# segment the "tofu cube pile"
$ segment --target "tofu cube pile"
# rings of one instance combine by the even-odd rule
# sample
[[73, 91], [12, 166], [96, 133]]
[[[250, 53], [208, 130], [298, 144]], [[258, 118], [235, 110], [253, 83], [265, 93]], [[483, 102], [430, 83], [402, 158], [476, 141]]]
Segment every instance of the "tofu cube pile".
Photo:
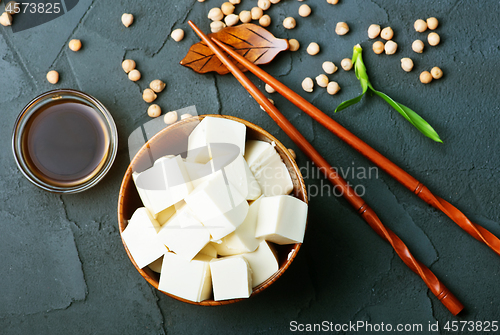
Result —
[[121, 235], [132, 257], [139, 268], [148, 267], [154, 271], [160, 273], [159, 290], [193, 302], [200, 302], [207, 299], [222, 300], [250, 297], [253, 288], [263, 283], [279, 269], [277, 254], [272, 245], [302, 243], [307, 219], [307, 203], [289, 195], [293, 189], [291, 176], [272, 143], [246, 139], [246, 126], [236, 121], [214, 117], [205, 117], [189, 135], [187, 157], [169, 155], [157, 159], [152, 167], [132, 176], [144, 207], [139, 208], [135, 211]]

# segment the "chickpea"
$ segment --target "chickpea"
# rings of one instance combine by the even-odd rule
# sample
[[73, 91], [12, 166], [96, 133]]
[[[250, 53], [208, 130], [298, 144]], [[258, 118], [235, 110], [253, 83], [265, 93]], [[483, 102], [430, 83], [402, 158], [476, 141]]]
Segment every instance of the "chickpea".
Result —
[[235, 14], [231, 14], [227, 16], [224, 19], [225, 24], [229, 27], [236, 25], [239, 21], [239, 16]]
[[337, 35], [344, 35], [348, 33], [349, 31], [349, 26], [344, 22], [338, 22], [336, 26], [335, 31]]
[[401, 61], [401, 65], [402, 69], [406, 72], [410, 72], [413, 68], [414, 65], [412, 59], [410, 58], [402, 58]]
[[124, 13], [121, 18], [122, 23], [125, 27], [129, 27], [134, 21], [134, 16], [132, 14]]
[[276, 4], [280, 2], [282, 0], [270, 0], [272, 4]]
[[414, 29], [418, 32], [425, 32], [423, 31], [427, 30], [427, 25], [426, 21], [422, 20], [423, 19], [419, 19], [415, 21], [414, 25]]
[[135, 69], [136, 65], [136, 63], [135, 61], [130, 59], [127, 59], [122, 62], [122, 67], [126, 74], [127, 73], [128, 73], [134, 69]]
[[310, 15], [311, 13], [311, 8], [306, 4], [304, 4], [299, 7], [298, 14], [302, 17], [306, 17]]
[[12, 24], [12, 18], [11, 14], [5, 12], [1, 15], [0, 16], [0, 24], [4, 26], [11, 26]]
[[53, 70], [52, 70], [48, 72], [46, 76], [47, 81], [52, 84], [57, 84], [59, 80], [59, 73], [57, 71]]
[[235, 4], [240, 4], [241, 0], [229, 0], [230, 3], [234, 5]]
[[305, 91], [311, 93], [309, 92], [313, 92], [314, 87], [314, 83], [312, 79], [310, 77], [306, 77], [303, 81], [302, 83], [302, 87], [304, 90]]
[[218, 32], [227, 26], [226, 25], [224, 22], [220, 21], [212, 21], [210, 25], [212, 34]]
[[373, 43], [372, 48], [374, 52], [374, 53], [378, 54], [382, 54], [380, 53], [384, 52], [385, 47], [384, 43], [380, 41], [377, 41]]
[[294, 150], [289, 148], [288, 150], [290, 154], [291, 158], [292, 157], [295, 161], [297, 157], [295, 152]]
[[180, 28], [176, 29], [171, 33], [171, 35], [172, 39], [177, 42], [181, 41], [184, 37], [184, 31]]
[[265, 88], [266, 92], [271, 94], [276, 92], [276, 91], [273, 87], [268, 84], [265, 84]]
[[140, 80], [141, 76], [141, 73], [136, 69], [132, 69], [128, 74], [128, 76], [129, 80], [134, 81], [134, 82]]
[[182, 120], [184, 120], [192, 117], [194, 116], [188, 113], [184, 113], [186, 114], [182, 114], [180, 118]]
[[440, 79], [443, 75], [443, 74], [442, 70], [438, 67], [433, 67], [431, 70], [431, 74], [433, 79]]
[[397, 51], [397, 47], [398, 47], [397, 43], [391, 40], [390, 40], [388, 41], [387, 41], [384, 47], [385, 51], [385, 52], [387, 55], [391, 55], [395, 53]]
[[224, 17], [224, 15], [221, 9], [216, 7], [210, 10], [207, 17], [213, 21], [222, 21], [222, 20]]
[[338, 83], [334, 81], [330, 81], [327, 87], [327, 93], [331, 95], [335, 95], [336, 94], [340, 91], [340, 87]]
[[325, 61], [322, 65], [322, 69], [328, 74], [332, 74], [336, 72], [338, 68], [337, 67], [333, 62], [329, 61]]
[[259, 20], [263, 15], [263, 10], [261, 8], [257, 7], [253, 7], [250, 12], [251, 12], [252, 20]]
[[204, 2], [206, 0], [198, 0], [198, 2]]
[[327, 3], [335, 5], [338, 3], [338, 0], [326, 0], [327, 2]]
[[315, 79], [318, 86], [323, 87], [327, 87], [327, 86], [329, 82], [329, 78], [324, 74], [319, 74]]
[[263, 15], [259, 20], [259, 24], [263, 27], [267, 27], [271, 24], [271, 20], [270, 16], [266, 14], [267, 15]]
[[387, 27], [383, 29], [382, 30], [380, 34], [381, 38], [382, 38], [386, 40], [391, 40], [393, 37], [394, 33], [391, 27]]
[[311, 42], [308, 46], [306, 50], [309, 55], [315, 55], [319, 53], [320, 49], [319, 45], [317, 43], [313, 42]]
[[155, 93], [159, 93], [163, 91], [165, 89], [166, 85], [164, 82], [158, 79], [156, 79], [151, 82], [149, 86]]
[[439, 44], [440, 42], [440, 37], [437, 33], [433, 32], [428, 35], [428, 42], [431, 46], [435, 46]]
[[75, 52], [79, 51], [81, 49], [82, 45], [81, 41], [78, 39], [72, 39], [69, 43], [68, 45], [69, 49]]
[[433, 30], [437, 28], [439, 23], [437, 19], [438, 18], [432, 17], [430, 18], [428, 18], [426, 22], [427, 22], [427, 25], [430, 30]]
[[341, 66], [344, 70], [345, 71], [350, 71], [352, 69], [353, 65], [351, 59], [347, 58], [344, 58], [341, 62]]
[[235, 7], [232, 3], [228, 2], [222, 3], [221, 10], [224, 15], [229, 15], [234, 13]]
[[415, 40], [412, 44], [412, 50], [417, 53], [422, 53], [424, 49], [424, 43], [420, 40]]
[[160, 106], [156, 104], [151, 104], [153, 105], [150, 105], [147, 111], [148, 115], [153, 118], [159, 117], [161, 114], [161, 110]]
[[289, 50], [292, 51], [297, 51], [300, 47], [300, 42], [299, 44], [298, 40], [294, 39], [291, 39], [287, 42], [289, 42]]
[[[270, 99], [271, 98], [268, 98], [269, 102], [274, 105], [274, 100]], [[260, 108], [265, 111], [265, 108], [261, 105], [260, 104]]]
[[6, 12], [12, 15], [17, 14], [16, 11], [16, 4], [18, 4], [18, 2], [16, 1], [10, 1], [6, 4], [5, 8], [5, 12]]
[[266, 10], [270, 8], [271, 4], [270, 0], [258, 0], [258, 7], [262, 9], [262, 10]]
[[374, 24], [373, 24], [369, 26], [368, 31], [368, 36], [370, 39], [374, 39], [379, 36], [381, 30], [380, 25]]
[[296, 22], [294, 18], [292, 17], [286, 17], [283, 22], [283, 26], [287, 29], [291, 29], [295, 28], [296, 24]]
[[148, 88], [143, 91], [143, 99], [145, 102], [150, 103], [154, 101], [157, 97], [156, 93], [152, 90], [153, 89]]
[[427, 71], [423, 71], [420, 75], [420, 80], [423, 84], [427, 84], [431, 82], [433, 78], [431, 74]]
[[243, 11], [239, 13], [239, 20], [243, 23], [248, 23], [252, 21], [252, 16], [250, 11]]
[[164, 122], [168, 125], [175, 123], [178, 119], [178, 115], [176, 111], [171, 111], [167, 113], [166, 113], [164, 117]]

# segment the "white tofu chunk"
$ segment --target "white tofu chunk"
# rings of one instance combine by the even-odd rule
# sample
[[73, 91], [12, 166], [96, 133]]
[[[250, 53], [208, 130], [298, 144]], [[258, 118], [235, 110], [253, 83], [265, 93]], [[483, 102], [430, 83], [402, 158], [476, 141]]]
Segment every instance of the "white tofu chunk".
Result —
[[165, 254], [168, 250], [158, 238], [157, 233], [161, 228], [159, 223], [155, 220], [147, 209], [143, 207], [136, 210], [129, 221], [127, 226], [122, 233], [122, 237], [132, 257], [139, 268], [142, 268], [156, 260]]
[[187, 170], [193, 186], [195, 188], [206, 181], [210, 180], [213, 176], [213, 170], [211, 166], [210, 162], [204, 164], [200, 163], [186, 161], [185, 164]]
[[213, 242], [212, 244], [218, 255], [225, 256], [235, 255], [239, 254], [252, 252], [256, 250], [262, 240], [255, 238], [255, 234], [261, 198], [259, 198], [250, 205], [248, 213], [243, 223], [232, 233], [222, 238], [221, 243]]
[[218, 240], [234, 231], [244, 220], [248, 212], [249, 206], [246, 200], [243, 198], [232, 184], [226, 181], [223, 174], [216, 174], [214, 178], [200, 185], [189, 194], [185, 199], [186, 203], [192, 210], [198, 218], [209, 231], [213, 240]]
[[273, 146], [271, 144], [263, 141], [254, 140], [250, 140], [246, 142], [245, 149], [245, 153], [244, 157], [247, 162], [249, 166], [255, 166], [257, 163], [257, 161], [262, 155], [265, 151], [270, 149]]
[[216, 259], [212, 259], [210, 263], [210, 267], [212, 278], [213, 292], [215, 301], [222, 300], [242, 298], [248, 298], [252, 292], [252, 277], [251, 270], [248, 263], [244, 257], [240, 256], [233, 256]]
[[170, 218], [175, 213], [176, 209], [176, 205], [174, 205], [167, 208], [160, 212], [156, 215], [156, 219], [161, 226], [163, 226]]
[[210, 267], [210, 263], [211, 257], [204, 255], [200, 255], [190, 261], [172, 253], [168, 253], [164, 255], [158, 289], [190, 301], [199, 302], [210, 298], [212, 291], [212, 285]]
[[259, 211], [255, 236], [257, 238], [262, 238], [280, 245], [283, 244], [302, 243], [305, 232], [307, 217], [308, 205], [304, 202], [294, 197], [286, 196], [263, 197], [261, 201]]
[[262, 241], [258, 247], [256, 251], [249, 253], [241, 254], [248, 262], [252, 271], [252, 286], [255, 287], [263, 283], [275, 273], [278, 271], [279, 267], [276, 251], [274, 249], [267, 241]]
[[177, 210], [167, 222], [167, 223], [163, 225], [158, 233], [158, 239], [167, 246], [169, 250], [174, 252], [179, 256], [189, 261], [195, 257], [210, 241], [210, 233], [203, 225], [192, 211], [187, 205], [183, 204]]
[[154, 166], [146, 170], [133, 176], [137, 189], [145, 207], [149, 209], [155, 218], [158, 213], [184, 199], [193, 189], [189, 176], [183, 161], [180, 155], [173, 157], [162, 157], [155, 161]]

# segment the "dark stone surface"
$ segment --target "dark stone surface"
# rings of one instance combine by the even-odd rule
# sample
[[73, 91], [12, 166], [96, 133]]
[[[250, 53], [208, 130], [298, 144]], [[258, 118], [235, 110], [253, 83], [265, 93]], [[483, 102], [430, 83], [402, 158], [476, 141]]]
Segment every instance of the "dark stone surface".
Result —
[[[443, 214], [429, 207], [383, 172], [364, 177], [357, 172], [374, 166], [368, 161], [277, 94], [270, 95], [280, 109], [314, 146], [358, 188], [385, 224], [404, 240], [417, 258], [427, 265], [465, 305], [465, 310], [455, 318], [434, 297], [421, 280], [402, 263], [390, 246], [378, 237], [344, 200], [327, 192], [328, 183], [312, 173], [305, 177], [311, 194], [323, 188], [323, 195], [311, 197], [309, 223], [303, 247], [290, 269], [270, 288], [250, 300], [224, 307], [199, 307], [181, 303], [154, 290], [133, 267], [123, 248], [115, 216], [120, 183], [128, 163], [127, 136], [148, 119], [141, 92], [152, 79], [162, 78], [168, 85], [157, 101], [166, 112], [195, 104], [200, 114], [219, 113], [241, 117], [262, 126], [291, 148], [298, 149], [231, 76], [199, 75], [177, 64], [198, 37], [187, 27], [188, 18], [209, 31], [208, 9], [221, 4], [223, 0], [143, 1], [83, 0], [66, 15], [38, 27], [17, 33], [0, 26], [0, 223], [0, 334], [97, 334], [288, 333], [290, 322], [346, 324], [362, 320], [375, 324], [421, 324], [426, 334], [430, 323], [439, 322], [441, 334], [447, 321], [500, 321], [500, 257], [464, 232]], [[487, 229], [500, 237], [500, 210], [498, 193], [500, 157], [498, 153], [500, 40], [499, 1], [424, 1], [342, 0], [334, 7], [323, 0], [307, 1], [313, 12], [308, 19], [297, 16], [299, 1], [283, 0], [268, 11], [274, 23], [268, 29], [280, 38], [296, 38], [303, 44], [298, 52], [283, 52], [265, 69], [313, 103]], [[120, 151], [111, 172], [95, 188], [80, 194], [60, 196], [43, 192], [30, 184], [17, 169], [11, 151], [11, 131], [18, 113], [27, 102], [44, 91], [61, 87], [78, 89], [91, 94], [107, 106], [116, 121], [120, 139]], [[363, 45], [365, 62], [373, 85], [418, 112], [436, 128], [445, 144], [437, 144], [427, 139], [377, 97], [366, 96], [360, 104], [334, 115], [333, 110], [339, 103], [361, 92], [354, 73], [341, 70], [329, 77], [343, 88], [336, 97], [317, 87], [310, 95], [301, 89], [302, 78], [320, 75], [322, 62], [329, 59], [339, 65], [342, 58], [350, 57], [355, 43]], [[412, 30], [414, 20], [435, 15], [440, 21], [441, 44], [416, 55], [411, 49], [412, 40], [427, 37]], [[399, 48], [395, 56], [375, 55], [365, 32], [371, 23], [393, 27]], [[124, 58], [135, 58], [144, 78], [136, 83], [129, 81], [119, 66]], [[417, 81], [419, 73], [434, 66], [442, 67], [445, 77], [426, 86]], [[346, 21], [352, 30], [342, 38], [333, 33], [337, 21]], [[399, 59], [410, 56], [416, 64], [412, 73], [402, 72]], [[62, 80], [53, 87], [44, 78], [50, 69], [59, 70]], [[124, 11], [135, 14], [135, 23], [126, 30], [119, 20]], [[178, 44], [168, 37], [170, 32], [178, 27], [185, 29], [186, 38]], [[81, 38], [84, 47], [76, 54], [66, 47], [71, 38]], [[305, 51], [308, 42], [318, 41], [322, 51], [312, 58]], [[297, 28], [286, 31], [280, 23], [288, 16], [296, 17]], [[242, 0], [236, 11], [255, 7], [257, 0]], [[304, 155], [296, 150], [300, 167], [311, 167]], [[263, 83], [250, 76], [263, 90]]]

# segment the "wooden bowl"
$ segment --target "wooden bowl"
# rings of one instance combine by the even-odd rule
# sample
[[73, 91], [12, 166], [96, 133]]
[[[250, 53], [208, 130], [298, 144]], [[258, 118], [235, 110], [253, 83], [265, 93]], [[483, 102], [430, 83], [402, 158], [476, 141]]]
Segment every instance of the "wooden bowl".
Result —
[[[118, 218], [120, 235], [127, 226], [129, 220], [136, 209], [143, 206], [132, 178], [132, 171], [142, 171], [150, 167], [151, 163], [148, 148], [154, 147], [156, 157], [187, 151], [187, 140], [188, 136], [200, 121], [206, 116], [224, 118], [246, 124], [246, 140], [258, 140], [270, 143], [275, 142], [277, 151], [280, 155], [290, 173], [294, 188], [291, 195], [307, 203], [307, 195], [304, 181], [299, 169], [289, 152], [275, 137], [256, 125], [242, 119], [230, 116], [212, 115], [205, 115], [190, 118], [180, 121], [163, 129], [148, 141], [139, 151], [133, 159], [124, 176], [120, 190], [118, 205]], [[301, 243], [286, 245], [275, 245], [278, 254], [279, 270], [266, 281], [253, 289], [252, 296], [262, 291], [277, 280], [291, 264], [301, 246]], [[133, 259], [127, 247], [124, 242], [125, 249], [131, 261], [142, 276], [152, 285], [158, 289], [159, 279], [159, 274], [146, 267], [141, 270]], [[192, 302], [162, 291], [164, 293], [178, 300], [193, 304], [209, 306], [230, 304], [245, 299], [234, 299], [218, 301], [211, 299], [200, 302]]]

